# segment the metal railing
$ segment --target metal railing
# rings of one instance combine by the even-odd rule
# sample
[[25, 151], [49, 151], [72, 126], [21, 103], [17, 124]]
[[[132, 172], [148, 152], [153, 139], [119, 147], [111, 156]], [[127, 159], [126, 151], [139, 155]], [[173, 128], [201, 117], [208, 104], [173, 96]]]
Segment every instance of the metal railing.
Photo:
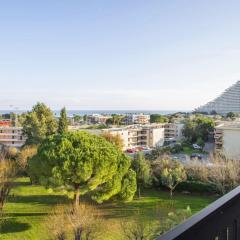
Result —
[[236, 240], [240, 239], [240, 186], [217, 200], [201, 211], [184, 222], [163, 235], [157, 238], [157, 240]]

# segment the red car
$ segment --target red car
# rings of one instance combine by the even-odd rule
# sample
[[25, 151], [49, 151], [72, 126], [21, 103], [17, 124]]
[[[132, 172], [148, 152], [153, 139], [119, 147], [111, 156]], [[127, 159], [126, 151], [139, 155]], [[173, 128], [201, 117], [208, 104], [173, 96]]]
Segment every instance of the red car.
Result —
[[135, 150], [133, 149], [127, 149], [127, 151], [125, 152], [130, 153], [135, 153]]

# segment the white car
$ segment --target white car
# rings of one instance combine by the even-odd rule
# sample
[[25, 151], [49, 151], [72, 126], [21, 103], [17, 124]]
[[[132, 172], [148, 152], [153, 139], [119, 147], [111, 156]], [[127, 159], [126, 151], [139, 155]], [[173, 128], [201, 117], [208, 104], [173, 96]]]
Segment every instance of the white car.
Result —
[[194, 144], [192, 145], [194, 149], [199, 150], [201, 150], [203, 148], [197, 144]]

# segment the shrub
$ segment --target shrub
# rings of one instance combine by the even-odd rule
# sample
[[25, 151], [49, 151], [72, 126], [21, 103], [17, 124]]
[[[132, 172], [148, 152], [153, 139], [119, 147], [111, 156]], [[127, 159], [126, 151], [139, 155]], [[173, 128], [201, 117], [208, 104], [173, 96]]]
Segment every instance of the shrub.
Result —
[[207, 193], [216, 193], [217, 191], [217, 190], [214, 184], [202, 182], [200, 181], [186, 181], [181, 183], [177, 186], [176, 191], [186, 191], [190, 192]]

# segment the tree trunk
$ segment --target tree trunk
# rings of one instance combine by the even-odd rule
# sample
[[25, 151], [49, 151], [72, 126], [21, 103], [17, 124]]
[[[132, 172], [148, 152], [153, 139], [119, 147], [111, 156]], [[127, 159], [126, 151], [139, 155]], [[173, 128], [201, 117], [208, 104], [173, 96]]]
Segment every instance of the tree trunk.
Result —
[[81, 228], [77, 227], [74, 231], [74, 240], [81, 240], [82, 238], [82, 232], [83, 230]]
[[4, 202], [0, 201], [0, 217], [3, 211], [3, 203]]
[[173, 191], [174, 190], [170, 189], [170, 196], [171, 200], [173, 196]]
[[75, 189], [75, 207], [78, 208], [80, 203], [80, 188], [78, 185]]
[[57, 238], [59, 240], [65, 240], [65, 235], [66, 234], [62, 233], [58, 235]]
[[141, 190], [139, 185], [138, 187], [138, 197], [140, 200], [141, 196]]

